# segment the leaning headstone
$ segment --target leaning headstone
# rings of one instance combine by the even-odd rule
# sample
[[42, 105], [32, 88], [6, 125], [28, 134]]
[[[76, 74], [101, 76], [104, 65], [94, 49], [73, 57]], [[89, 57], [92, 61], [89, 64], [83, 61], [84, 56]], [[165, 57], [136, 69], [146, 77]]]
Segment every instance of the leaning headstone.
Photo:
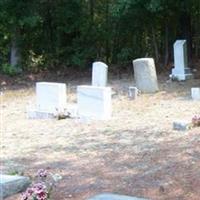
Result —
[[110, 119], [111, 115], [111, 88], [109, 87], [102, 87], [90, 86], [86, 86], [82, 85], [84, 86], [78, 86], [77, 91], [77, 96], [78, 114], [80, 118], [85, 119], [103, 120], [107, 120]]
[[0, 199], [3, 199], [7, 197], [23, 191], [28, 187], [30, 183], [30, 179], [26, 177], [20, 176], [15, 176], [5, 175], [1, 174], [0, 177]]
[[193, 76], [188, 65], [187, 48], [187, 44], [186, 40], [177, 40], [174, 44], [174, 66], [175, 66], [172, 70], [172, 75], [171, 73], [170, 78], [172, 78], [172, 80], [176, 80], [181, 81], [192, 78]]
[[101, 62], [95, 62], [93, 63], [92, 72], [92, 86], [98, 86], [105, 87], [107, 84], [108, 68], [108, 67], [105, 63]]
[[100, 194], [88, 199], [89, 200], [147, 200], [147, 199], [135, 197], [120, 195], [115, 194], [103, 193], [104, 194]]
[[65, 112], [66, 105], [67, 101], [66, 92], [66, 84], [62, 83], [44, 82], [37, 82], [36, 85], [36, 108], [29, 108], [28, 111], [28, 118], [35, 119], [39, 119], [54, 118], [56, 114], [63, 113]]
[[134, 71], [134, 76], [137, 88], [142, 92], [147, 93], [153, 93], [159, 90], [158, 87], [157, 77], [154, 60], [153, 58], [140, 58], [142, 59], [137, 59], [133, 61]]
[[200, 88], [191, 88], [191, 96], [193, 100], [200, 100]]

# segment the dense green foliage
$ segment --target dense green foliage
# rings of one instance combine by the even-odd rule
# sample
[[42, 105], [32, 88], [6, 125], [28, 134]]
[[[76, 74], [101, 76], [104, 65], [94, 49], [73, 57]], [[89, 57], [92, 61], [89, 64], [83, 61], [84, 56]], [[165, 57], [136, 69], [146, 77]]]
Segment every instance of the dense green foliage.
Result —
[[[151, 56], [155, 58], [156, 62], [165, 67], [172, 58], [172, 50], [173, 44], [176, 39], [187, 39], [188, 43], [189, 57], [198, 59], [200, 55], [200, 0], [97, 0], [0, 0], [0, 61], [1, 71], [8, 73], [13, 73], [17, 66], [24, 70], [36, 71], [46, 68], [51, 69], [71, 66], [78, 67], [87, 67], [95, 60], [101, 60], [110, 63], [126, 64], [131, 62], [132, 59], [139, 57]], [[16, 57], [13, 62], [10, 56], [16, 53]]]

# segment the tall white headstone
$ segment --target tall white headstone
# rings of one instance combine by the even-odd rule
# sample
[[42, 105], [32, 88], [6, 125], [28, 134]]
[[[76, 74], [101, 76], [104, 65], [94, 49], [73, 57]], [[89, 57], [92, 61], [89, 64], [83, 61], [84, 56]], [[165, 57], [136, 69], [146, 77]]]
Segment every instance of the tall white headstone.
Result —
[[93, 63], [92, 72], [92, 86], [98, 86], [105, 87], [107, 84], [108, 68], [108, 67], [105, 63], [101, 62], [95, 62]]
[[81, 118], [91, 119], [102, 120], [106, 120], [110, 118], [111, 116], [111, 88], [109, 87], [86, 86], [85, 86], [84, 85], [82, 86], [78, 86], [77, 91], [78, 114]]
[[62, 112], [66, 106], [67, 97], [66, 96], [66, 84], [62, 83], [41, 82], [39, 82], [37, 83], [36, 84], [36, 106], [38, 111], [46, 112], [50, 113], [54, 113], [59, 111]]
[[190, 68], [188, 68], [188, 64], [187, 49], [187, 44], [186, 40], [177, 40], [174, 44], [174, 66], [175, 66], [172, 70], [172, 74], [169, 76], [173, 79], [176, 79], [180, 81], [188, 79], [192, 77], [192, 73], [190, 72]]

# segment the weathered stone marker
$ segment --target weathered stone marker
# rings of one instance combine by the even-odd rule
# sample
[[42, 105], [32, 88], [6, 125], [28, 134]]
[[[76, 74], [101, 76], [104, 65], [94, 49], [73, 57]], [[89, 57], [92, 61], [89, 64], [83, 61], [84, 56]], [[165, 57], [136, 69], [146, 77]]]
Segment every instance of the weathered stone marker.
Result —
[[106, 87], [107, 83], [108, 70], [108, 66], [105, 63], [101, 62], [95, 62], [93, 63], [92, 72], [92, 86], [97, 86]]
[[100, 194], [88, 199], [89, 200], [147, 200], [147, 199], [135, 197], [120, 195], [115, 194], [103, 193], [105, 194]]
[[134, 71], [134, 76], [137, 88], [142, 92], [147, 93], [153, 93], [159, 90], [158, 87], [157, 76], [156, 72], [155, 65], [153, 58], [140, 58], [142, 59], [137, 59], [133, 61]]
[[100, 120], [105, 120], [110, 119], [111, 115], [111, 88], [109, 87], [102, 87], [90, 86], [86, 86], [82, 85], [84, 86], [78, 86], [77, 89], [77, 96], [78, 110], [78, 114], [80, 118], [84, 118]]
[[21, 192], [27, 188], [30, 183], [30, 179], [26, 177], [20, 176], [13, 176], [0, 174], [0, 200], [4, 199], [6, 197], [10, 196], [19, 192]]
[[129, 88], [128, 95], [130, 99], [135, 99], [133, 100], [137, 99], [138, 93], [139, 95], [139, 90], [135, 87], [130, 86]]
[[187, 44], [186, 40], [177, 40], [174, 44], [174, 66], [175, 66], [172, 70], [172, 75], [171, 73], [170, 78], [174, 79], [178, 79], [176, 80], [181, 81], [192, 78], [193, 76], [191, 72], [190, 73], [190, 68], [188, 68], [188, 64], [187, 49]]
[[190, 122], [180, 121], [175, 121], [177, 122], [173, 122], [173, 129], [179, 131], [186, 131], [190, 129], [191, 123]]

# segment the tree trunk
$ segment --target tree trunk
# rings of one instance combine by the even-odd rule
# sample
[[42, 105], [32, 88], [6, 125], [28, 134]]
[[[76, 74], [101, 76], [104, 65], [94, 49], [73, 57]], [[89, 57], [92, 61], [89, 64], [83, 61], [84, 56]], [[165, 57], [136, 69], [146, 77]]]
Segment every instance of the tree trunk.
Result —
[[11, 51], [10, 60], [10, 64], [14, 67], [15, 67], [19, 66], [21, 58], [19, 50], [19, 47], [17, 45], [17, 37], [15, 34], [14, 36], [11, 43]]
[[91, 22], [93, 25], [94, 19], [94, 0], [90, 0], [90, 14]]
[[156, 37], [156, 33], [154, 28], [152, 25], [152, 40], [154, 48], [155, 60], [156, 63], [158, 63], [159, 59], [158, 45], [157, 44]]
[[169, 30], [168, 25], [166, 22], [165, 29], [165, 53], [164, 62], [164, 66], [165, 68], [168, 64], [169, 58]]
[[[109, 31], [109, 0], [106, 0], [106, 33], [110, 32]], [[109, 47], [109, 38], [107, 33], [106, 36], [106, 48], [105, 46], [106, 50], [106, 63], [109, 63], [109, 58], [110, 54]]]
[[190, 13], [186, 12], [187, 11], [182, 11], [180, 18], [180, 39], [185, 39], [187, 40], [187, 44], [188, 54], [189, 59], [192, 59], [192, 32], [191, 17]]

